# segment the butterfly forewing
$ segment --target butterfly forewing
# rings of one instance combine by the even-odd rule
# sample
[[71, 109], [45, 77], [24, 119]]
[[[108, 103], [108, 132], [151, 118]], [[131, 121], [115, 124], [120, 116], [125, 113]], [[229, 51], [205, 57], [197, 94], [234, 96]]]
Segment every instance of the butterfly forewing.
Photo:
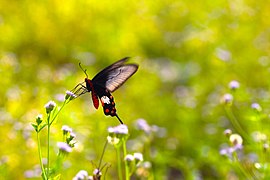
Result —
[[121, 66], [122, 65], [130, 58], [128, 57], [126, 57], [122, 59], [117, 61], [118, 62], [116, 62], [105, 68], [97, 74], [95, 76], [92, 80], [93, 81], [97, 81], [97, 82], [104, 79], [104, 75], [108, 74], [111, 70]]
[[123, 59], [103, 70], [100, 72], [104, 72], [102, 73], [100, 73], [94, 77], [92, 81], [94, 83], [92, 84], [97, 84], [107, 89], [111, 92], [115, 91], [118, 88], [129, 78], [137, 71], [138, 67], [138, 65], [134, 64], [122, 64], [128, 59]]
[[118, 68], [112, 70], [110, 74], [107, 77], [107, 81], [106, 79], [105, 85], [106, 89], [107, 89], [111, 92], [115, 91], [118, 88], [129, 78], [136, 72], [138, 67], [135, 65], [129, 64], [131, 65], [125, 65]]

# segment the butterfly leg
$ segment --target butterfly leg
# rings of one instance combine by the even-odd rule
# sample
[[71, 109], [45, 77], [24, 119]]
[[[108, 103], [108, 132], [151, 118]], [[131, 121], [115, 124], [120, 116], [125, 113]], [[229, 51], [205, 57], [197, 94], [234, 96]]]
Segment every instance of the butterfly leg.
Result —
[[77, 84], [71, 91], [71, 92], [75, 92], [75, 91], [78, 87], [82, 88], [86, 88], [83, 84], [84, 82]]
[[79, 84], [75, 86], [76, 87], [72, 89], [71, 92], [73, 92], [78, 98], [81, 94], [82, 95], [88, 92], [87, 88], [85, 88], [87, 87], [82, 84], [84, 83], [79, 83]]

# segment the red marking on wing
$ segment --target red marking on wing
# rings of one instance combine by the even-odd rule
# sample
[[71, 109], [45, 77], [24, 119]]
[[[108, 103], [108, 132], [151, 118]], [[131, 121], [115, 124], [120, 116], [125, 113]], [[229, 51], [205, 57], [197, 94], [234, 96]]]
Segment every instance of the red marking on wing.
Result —
[[97, 109], [98, 109], [99, 105], [99, 101], [97, 96], [95, 92], [93, 90], [91, 94], [92, 95], [92, 99], [94, 107]]

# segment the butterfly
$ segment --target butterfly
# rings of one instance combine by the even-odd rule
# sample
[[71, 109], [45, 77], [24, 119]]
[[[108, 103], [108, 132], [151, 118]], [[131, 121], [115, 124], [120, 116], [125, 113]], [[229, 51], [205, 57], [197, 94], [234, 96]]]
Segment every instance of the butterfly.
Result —
[[107, 67], [102, 70], [90, 80], [86, 72], [87, 70], [82, 68], [81, 63], [79, 63], [80, 68], [83, 70], [86, 76], [84, 82], [78, 84], [72, 91], [77, 97], [88, 92], [91, 92], [92, 99], [94, 107], [98, 110], [99, 104], [99, 99], [100, 101], [105, 115], [116, 116], [120, 123], [123, 124], [122, 120], [119, 117], [116, 112], [115, 104], [113, 96], [110, 94], [119, 88], [122, 85], [137, 71], [139, 66], [136, 64], [124, 64], [128, 61], [129, 57], [126, 57], [114, 63]]

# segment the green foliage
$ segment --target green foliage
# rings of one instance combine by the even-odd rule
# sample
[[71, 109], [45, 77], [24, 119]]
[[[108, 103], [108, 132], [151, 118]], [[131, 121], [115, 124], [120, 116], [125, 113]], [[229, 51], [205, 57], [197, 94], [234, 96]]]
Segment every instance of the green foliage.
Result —
[[[133, 174], [138, 177], [146, 177], [154, 179], [174, 178], [183, 179], [228, 179], [237, 177], [241, 179], [253, 178], [262, 179], [269, 179], [269, 114], [270, 110], [269, 77], [270, 60], [269, 27], [269, 9], [266, 2], [242, 0], [216, 1], [209, 0], [203, 1], [93, 1], [11, 1], [1, 0], [0, 5], [0, 71], [2, 75], [0, 93], [0, 135], [1, 139], [0, 154], [0, 178], [10, 179], [41, 178], [41, 173], [36, 135], [39, 131], [42, 156], [46, 158], [46, 123], [37, 118], [38, 114], [47, 114], [43, 107], [50, 99], [60, 105], [65, 99], [65, 92], [73, 88], [84, 79], [84, 74], [78, 66], [79, 61], [86, 67], [88, 75], [92, 77], [101, 69], [117, 60], [127, 56], [133, 57], [130, 61], [140, 64], [139, 70], [125, 85], [113, 93], [118, 114], [128, 127], [130, 136], [127, 142], [127, 153], [141, 152], [146, 162]], [[62, 125], [69, 125], [77, 135], [77, 144], [63, 162], [62, 171], [57, 178], [70, 179], [83, 169], [91, 173], [95, 168], [90, 162], [99, 162], [107, 135], [107, 127], [118, 125], [118, 119], [111, 117], [105, 117], [101, 109], [95, 110], [92, 105], [91, 96], [87, 94], [79, 98], [71, 101], [61, 112], [51, 127], [51, 162], [57, 162], [57, 142], [62, 141]], [[112, 164], [106, 174], [106, 178], [111, 179], [117, 176], [117, 161], [115, 149], [108, 146], [102, 161]], [[241, 149], [230, 141], [230, 137], [223, 134], [226, 129], [231, 129], [232, 134], [240, 135], [243, 141]], [[137, 129], [139, 117], [145, 119], [151, 131]], [[235, 79], [241, 85], [235, 89], [227, 85]], [[227, 153], [228, 149], [238, 147], [231, 153]], [[221, 156], [220, 151], [226, 152]]]

